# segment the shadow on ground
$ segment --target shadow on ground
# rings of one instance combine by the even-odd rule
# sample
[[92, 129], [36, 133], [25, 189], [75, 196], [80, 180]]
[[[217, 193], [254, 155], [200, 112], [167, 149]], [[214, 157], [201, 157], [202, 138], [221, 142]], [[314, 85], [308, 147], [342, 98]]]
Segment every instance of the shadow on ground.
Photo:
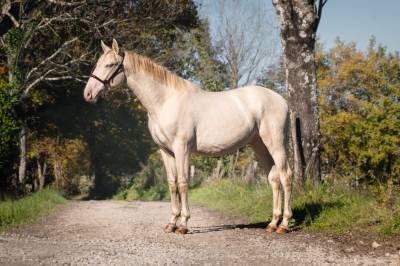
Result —
[[230, 230], [241, 229], [262, 229], [266, 228], [267, 224], [266, 222], [262, 222], [258, 223], [241, 224], [225, 225], [214, 226], [200, 227], [192, 227], [189, 233], [192, 234], [206, 233], [213, 232]]
[[[332, 208], [338, 208], [343, 206], [343, 203], [339, 202], [327, 202], [323, 203], [308, 203], [301, 206], [293, 208], [293, 216], [294, 224], [291, 228], [291, 231], [296, 231], [300, 230], [303, 225], [308, 225], [318, 218], [321, 213], [322, 212]], [[194, 234], [214, 232], [220, 231], [240, 229], [265, 229], [269, 221], [266, 222], [262, 222], [243, 224], [232, 224], [215, 226], [199, 227], [193, 227], [189, 234]]]
[[293, 211], [293, 218], [295, 222], [292, 230], [298, 230], [302, 227], [300, 226], [309, 225], [315, 220], [319, 217], [322, 212], [333, 208], [339, 208], [345, 205], [341, 202], [337, 201], [334, 202], [312, 203], [307, 203], [303, 205], [294, 208]]

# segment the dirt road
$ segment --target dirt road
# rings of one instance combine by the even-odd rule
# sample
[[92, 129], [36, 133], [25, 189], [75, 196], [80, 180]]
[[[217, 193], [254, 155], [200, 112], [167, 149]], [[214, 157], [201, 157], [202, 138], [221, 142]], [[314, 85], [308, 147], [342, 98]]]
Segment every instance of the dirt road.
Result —
[[192, 208], [192, 218], [189, 223], [191, 231], [188, 235], [166, 234], [161, 230], [169, 215], [169, 202], [129, 202], [103, 201], [77, 201], [61, 206], [54, 212], [33, 225], [23, 226], [11, 232], [0, 234], [0, 265], [7, 265], [203, 265], [400, 265], [399, 254], [387, 254], [383, 256], [364, 255], [342, 252], [335, 241], [327, 239], [316, 239], [308, 234], [297, 232], [282, 236], [273, 234], [269, 235], [256, 225], [241, 225], [239, 220], [221, 215], [202, 208]]

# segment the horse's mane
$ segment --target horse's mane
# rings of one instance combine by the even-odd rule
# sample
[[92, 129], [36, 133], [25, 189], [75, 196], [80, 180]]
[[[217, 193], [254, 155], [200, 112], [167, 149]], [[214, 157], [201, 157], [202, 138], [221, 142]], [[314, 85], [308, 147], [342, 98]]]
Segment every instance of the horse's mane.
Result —
[[125, 51], [125, 60], [130, 63], [124, 65], [128, 73], [132, 73], [141, 72], [151, 75], [154, 79], [170, 87], [173, 87], [179, 90], [194, 90], [196, 87], [189, 81], [182, 78], [171, 72], [164, 67], [155, 63], [150, 59], [146, 57], [142, 56], [131, 51]]

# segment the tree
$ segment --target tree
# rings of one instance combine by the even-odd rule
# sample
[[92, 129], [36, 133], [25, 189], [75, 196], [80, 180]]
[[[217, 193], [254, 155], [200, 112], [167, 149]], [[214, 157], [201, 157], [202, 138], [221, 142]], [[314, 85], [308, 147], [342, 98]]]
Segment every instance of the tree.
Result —
[[199, 82], [203, 89], [211, 91], [220, 91], [225, 89], [229, 84], [229, 78], [227, 74], [227, 65], [218, 57], [220, 53], [220, 49], [216, 48], [212, 43], [209, 31], [209, 24], [207, 20], [201, 20], [199, 27], [191, 31], [191, 54], [188, 59], [188, 64], [194, 67], [190, 73], [190, 75], [194, 78], [194, 82]]
[[274, 64], [269, 65], [267, 68], [265, 68], [261, 75], [257, 78], [257, 84], [273, 90], [277, 92], [286, 98], [287, 98], [287, 91], [285, 79], [285, 74], [286, 76], [283, 60], [281, 57], [278, 62]]
[[15, 151], [17, 143], [18, 125], [16, 119], [16, 115], [14, 111], [17, 100], [15, 96], [12, 92], [12, 86], [7, 82], [0, 77], [0, 175], [1, 173], [0, 182], [0, 195], [6, 188], [11, 186], [15, 187], [16, 183], [12, 184], [11, 180], [9, 180], [10, 175], [12, 175], [13, 161], [17, 155]]
[[[209, 45], [207, 26], [198, 19], [196, 6], [193, 1], [160, 1], [138, 0], [114, 1], [86, 1], [11, 1], [9, 12], [18, 24], [13, 24], [8, 15], [4, 15], [0, 24], [8, 27], [2, 27], [2, 47], [5, 57], [5, 63], [10, 66], [9, 80], [14, 80], [16, 96], [21, 110], [17, 115], [25, 129], [23, 136], [27, 143], [20, 141], [21, 152], [20, 173], [22, 183], [32, 183], [34, 187], [42, 187], [45, 174], [48, 181], [52, 180], [60, 185], [62, 190], [73, 191], [62, 186], [74, 183], [70, 180], [60, 182], [65, 178], [75, 180], [69, 166], [75, 164], [78, 156], [68, 156], [64, 154], [72, 149], [85, 150], [87, 156], [90, 160], [89, 171], [85, 160], [82, 171], [74, 171], [79, 175], [92, 177], [93, 191], [102, 196], [114, 192], [122, 180], [130, 179], [155, 148], [148, 133], [146, 122], [146, 116], [137, 100], [132, 97], [127, 90], [122, 89], [110, 91], [108, 96], [96, 105], [89, 105], [83, 101], [82, 91], [94, 62], [100, 51], [99, 47], [100, 39], [109, 40], [115, 37], [124, 45], [124, 49], [133, 50], [152, 59], [185, 77], [196, 80], [214, 89], [220, 81], [219, 75], [214, 75], [210, 72], [221, 68], [215, 64], [213, 50]], [[200, 75], [194, 73], [201, 69], [209, 69]]]
[[199, 2], [203, 5], [204, 14], [207, 12], [209, 7], [213, 9], [213, 16], [216, 10], [215, 18], [210, 17], [215, 24], [216, 32], [212, 35], [214, 39], [215, 44], [219, 49], [221, 61], [225, 63], [229, 77], [229, 88], [236, 88], [239, 86], [247, 85], [255, 81], [261, 69], [273, 60], [276, 46], [274, 35], [274, 27], [272, 23], [269, 19], [269, 12], [265, 7], [263, 1], [238, 0], [230, 1], [223, 0], [213, 1], [208, 1], [204, 0]]
[[294, 165], [295, 175], [298, 183], [303, 184], [306, 178], [310, 178], [316, 184], [320, 183], [321, 179], [320, 166], [320, 146], [319, 117], [316, 74], [315, 53], [316, 34], [324, 5], [328, 0], [272, 0], [279, 20], [281, 44], [283, 49], [283, 55], [286, 72], [286, 81], [288, 92], [288, 100], [291, 113], [292, 140], [294, 155]]
[[371, 39], [367, 52], [358, 51], [354, 43], [344, 43], [338, 39], [335, 47], [324, 53], [321, 48], [317, 53], [318, 73], [318, 80], [320, 91], [320, 105], [322, 140], [323, 145], [322, 156], [322, 167], [327, 178], [344, 179], [356, 187], [362, 184], [391, 184], [400, 185], [400, 103], [400, 80], [399, 76], [400, 62], [399, 53], [388, 53], [384, 47], [375, 44], [375, 39]]
[[5, 29], [1, 36], [1, 45], [6, 54], [9, 72], [8, 76], [10, 83], [14, 84], [19, 106], [19, 122], [21, 130], [19, 137], [20, 158], [18, 174], [18, 183], [23, 184], [26, 174], [26, 145], [28, 130], [29, 114], [28, 110], [37, 100], [40, 93], [33, 90], [44, 83], [56, 83], [61, 81], [85, 83], [83, 73], [79, 71], [88, 61], [88, 55], [92, 53], [93, 37], [101, 35], [101, 31], [111, 27], [117, 21], [101, 15], [87, 12], [94, 9], [95, 3], [90, 4], [89, 1], [43, 1], [5, 1], [1, 11], [1, 22]]

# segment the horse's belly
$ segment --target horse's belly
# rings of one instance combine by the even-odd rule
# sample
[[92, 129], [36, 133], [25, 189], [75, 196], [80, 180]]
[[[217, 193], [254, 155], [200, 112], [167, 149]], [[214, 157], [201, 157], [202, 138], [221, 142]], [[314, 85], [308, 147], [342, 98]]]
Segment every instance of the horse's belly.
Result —
[[196, 146], [194, 151], [195, 153], [218, 156], [233, 152], [238, 149], [244, 146], [251, 141], [256, 133], [254, 127], [248, 128], [242, 128], [244, 127], [232, 129], [232, 128], [225, 129], [221, 128], [218, 130], [209, 129], [204, 132], [197, 132], [196, 137]]

